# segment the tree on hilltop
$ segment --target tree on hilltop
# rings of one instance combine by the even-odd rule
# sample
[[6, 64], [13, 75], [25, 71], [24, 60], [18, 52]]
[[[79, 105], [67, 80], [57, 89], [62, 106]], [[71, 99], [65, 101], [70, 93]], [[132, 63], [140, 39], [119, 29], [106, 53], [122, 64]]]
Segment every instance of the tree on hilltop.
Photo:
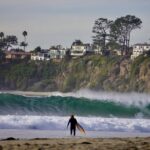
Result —
[[4, 37], [4, 32], [0, 32], [0, 37], [2, 41]]
[[0, 42], [0, 49], [4, 48], [4, 44], [5, 45], [3, 38], [4, 40], [4, 32], [0, 32], [0, 39], [1, 37]]
[[23, 41], [23, 42], [20, 43], [20, 46], [23, 47], [23, 48], [25, 52], [25, 48], [28, 44]]
[[24, 36], [24, 40], [25, 41], [21, 42], [20, 46], [23, 46], [24, 48], [24, 52], [27, 45], [28, 45], [26, 41], [26, 36], [28, 35], [27, 31], [23, 31], [22, 35]]
[[10, 47], [14, 46], [12, 45], [17, 45], [18, 44], [18, 40], [16, 36], [14, 35], [10, 35], [6, 36], [3, 40], [4, 45], [3, 46], [7, 49]]
[[93, 27], [93, 34], [94, 32], [95, 36], [93, 36], [93, 43], [102, 47], [103, 50], [107, 49], [106, 48], [106, 41], [109, 39], [110, 35], [110, 30], [111, 24], [114, 22], [111, 20], [106, 19], [108, 18], [100, 18], [96, 20]]
[[111, 26], [111, 32], [110, 32], [113, 36], [112, 35], [112, 39], [119, 43], [121, 46], [122, 44], [122, 49], [123, 53], [128, 54], [130, 46], [130, 44], [131, 32], [135, 29], [141, 28], [142, 21], [138, 18], [134, 16], [128, 15], [127, 16], [118, 18], [115, 20]]
[[42, 50], [40, 46], [36, 47], [33, 51], [35, 53], [41, 52], [41, 50]]
[[26, 42], [26, 37], [28, 33], [26, 32], [28, 31], [23, 31], [23, 33], [22, 33], [24, 37], [24, 42]]

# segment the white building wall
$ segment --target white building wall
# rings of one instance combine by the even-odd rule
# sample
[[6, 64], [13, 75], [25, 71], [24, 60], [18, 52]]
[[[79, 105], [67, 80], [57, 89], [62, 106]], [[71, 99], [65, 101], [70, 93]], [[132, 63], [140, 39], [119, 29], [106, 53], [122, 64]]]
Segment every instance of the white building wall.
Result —
[[93, 49], [92, 49], [95, 54], [101, 54], [102, 56], [102, 47], [97, 45], [93, 46]]
[[49, 58], [47, 53], [39, 53], [41, 54], [31, 55], [31, 60], [39, 60], [43, 61], [46, 60], [50, 60], [50, 56]]
[[60, 58], [61, 59], [65, 57], [66, 55], [66, 49], [50, 49], [49, 53], [52, 59], [59, 59]]
[[87, 47], [83, 45], [84, 46], [72, 46], [71, 51], [71, 56], [84, 56], [88, 50], [88, 48]]
[[138, 44], [140, 45], [135, 45], [133, 48], [133, 52], [131, 56], [132, 61], [133, 60], [137, 57], [144, 53], [145, 52], [150, 50], [150, 45], [148, 44]]

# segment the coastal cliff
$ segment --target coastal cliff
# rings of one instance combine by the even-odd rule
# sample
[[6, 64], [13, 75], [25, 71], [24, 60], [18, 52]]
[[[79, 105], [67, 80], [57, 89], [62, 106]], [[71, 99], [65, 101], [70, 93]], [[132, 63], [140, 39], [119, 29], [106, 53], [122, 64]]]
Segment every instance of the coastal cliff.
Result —
[[150, 57], [141, 56], [136, 59], [132, 62], [129, 58], [114, 56], [109, 57], [101, 56], [86, 56], [82, 58], [72, 59], [65, 59], [60, 62], [48, 61], [43, 62], [41, 61], [18, 61], [0, 64], [0, 90], [12, 90], [35, 91], [60, 91], [64, 92], [75, 91], [81, 89], [86, 88], [94, 90], [109, 91], [128, 92], [132, 91], [141, 92], [145, 92], [150, 93]]

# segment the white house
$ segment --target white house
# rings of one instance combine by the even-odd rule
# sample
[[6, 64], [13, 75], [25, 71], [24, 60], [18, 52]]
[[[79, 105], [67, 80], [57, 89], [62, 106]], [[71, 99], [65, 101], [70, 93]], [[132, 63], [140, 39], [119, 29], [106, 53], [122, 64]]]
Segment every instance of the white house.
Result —
[[92, 45], [92, 47], [94, 54], [101, 54], [102, 56], [102, 47], [98, 45]]
[[66, 56], [67, 50], [60, 45], [56, 46], [52, 46], [49, 50], [49, 54], [52, 60], [53, 59], [62, 59]]
[[50, 60], [50, 55], [47, 53], [35, 53], [37, 54], [34, 53], [32, 54], [31, 55], [31, 60], [39, 60], [43, 61], [46, 60]]
[[145, 52], [150, 50], [150, 44], [146, 43], [142, 44], [135, 44], [133, 47], [133, 51], [131, 57], [132, 61], [133, 60], [137, 57]]
[[74, 57], [83, 56], [88, 53], [92, 52], [92, 48], [91, 48], [90, 44], [83, 44], [80, 40], [76, 40], [76, 41], [72, 43], [71, 50], [71, 51], [70, 55]]
[[61, 60], [63, 58], [67, 55], [67, 49], [63, 48], [64, 49], [59, 49], [60, 55]]

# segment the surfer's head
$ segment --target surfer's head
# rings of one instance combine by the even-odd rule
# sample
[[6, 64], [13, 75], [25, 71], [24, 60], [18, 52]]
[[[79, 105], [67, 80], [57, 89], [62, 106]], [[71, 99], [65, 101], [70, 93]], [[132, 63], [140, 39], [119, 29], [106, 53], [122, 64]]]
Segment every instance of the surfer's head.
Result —
[[71, 118], [74, 118], [74, 115], [71, 115]]

